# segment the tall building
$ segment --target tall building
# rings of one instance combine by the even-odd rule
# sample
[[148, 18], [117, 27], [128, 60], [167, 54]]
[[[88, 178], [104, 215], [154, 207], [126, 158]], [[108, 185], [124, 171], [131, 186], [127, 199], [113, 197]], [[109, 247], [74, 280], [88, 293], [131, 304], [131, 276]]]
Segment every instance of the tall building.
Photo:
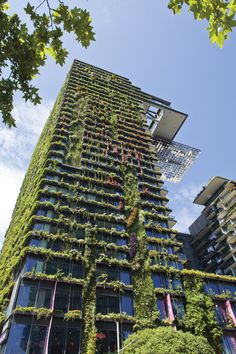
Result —
[[198, 153], [198, 150], [175, 142], [174, 138], [186, 118], [185, 114], [172, 109], [170, 103], [142, 91], [125, 78], [79, 61], [75, 61], [38, 142], [20, 192], [2, 250], [0, 264], [0, 300], [2, 315], [1, 353], [7, 354], [42, 353], [53, 354], [72, 354], [117, 353], [123, 345], [123, 341], [135, 329], [165, 325], [173, 325], [206, 336], [209, 342], [218, 352], [236, 353], [235, 327], [236, 323], [236, 307], [235, 302], [236, 278], [183, 269], [187, 261], [182, 252], [182, 243], [176, 239], [176, 233], [172, 228], [175, 222], [169, 213], [167, 191], [163, 186], [162, 177], [177, 182]]
[[213, 272], [230, 275], [236, 275], [236, 257], [235, 253], [236, 231], [236, 182], [222, 177], [214, 176], [209, 182], [195, 198], [194, 203], [204, 206], [204, 208], [201, 214], [193, 224], [189, 228], [191, 234], [194, 238], [192, 244], [200, 260], [203, 271]]

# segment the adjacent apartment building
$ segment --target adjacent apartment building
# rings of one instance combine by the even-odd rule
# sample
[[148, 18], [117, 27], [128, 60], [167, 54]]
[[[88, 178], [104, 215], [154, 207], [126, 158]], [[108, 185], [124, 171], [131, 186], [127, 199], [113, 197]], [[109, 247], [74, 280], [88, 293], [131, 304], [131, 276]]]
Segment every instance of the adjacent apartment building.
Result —
[[199, 217], [189, 228], [191, 235], [194, 237], [192, 245], [198, 256], [203, 270], [209, 272], [215, 272], [219, 274], [236, 275], [236, 258], [235, 254], [236, 236], [236, 182], [223, 177], [215, 176], [209, 182], [195, 198], [194, 203], [204, 206], [204, 209]]
[[0, 298], [1, 320], [0, 353], [5, 354], [70, 354], [117, 353], [123, 346], [123, 342], [133, 330], [164, 325], [185, 329], [206, 337], [217, 353], [232, 354], [236, 352], [236, 278], [217, 274], [211, 274], [185, 268], [187, 260], [182, 251], [182, 242], [176, 238], [175, 221], [168, 206], [167, 190], [163, 186], [163, 178], [177, 182], [200, 151], [174, 141], [175, 136], [187, 117], [184, 113], [172, 109], [169, 102], [141, 91], [126, 78], [75, 60], [36, 147], [22, 186], [3, 245], [0, 262]]

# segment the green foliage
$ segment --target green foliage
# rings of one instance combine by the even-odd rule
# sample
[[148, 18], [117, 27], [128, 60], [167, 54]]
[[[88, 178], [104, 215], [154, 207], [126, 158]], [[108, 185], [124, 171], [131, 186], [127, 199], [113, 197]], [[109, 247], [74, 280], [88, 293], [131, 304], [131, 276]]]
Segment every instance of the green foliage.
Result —
[[0, 111], [2, 114], [3, 122], [10, 127], [15, 126], [15, 121], [11, 114], [13, 107], [13, 97], [15, 92], [19, 90], [22, 92], [25, 101], [30, 101], [34, 104], [40, 103], [41, 99], [38, 93], [38, 90], [32, 83], [33, 78], [39, 74], [40, 67], [44, 66], [48, 55], [52, 57], [58, 64], [63, 65], [68, 54], [67, 50], [63, 46], [62, 37], [65, 32], [72, 32], [76, 34], [76, 39], [83, 47], [87, 47], [94, 38], [94, 34], [92, 30], [91, 21], [88, 11], [77, 7], [71, 9], [62, 1], [56, 1], [51, 4], [49, 0], [44, 0], [39, 4], [28, 3], [24, 9], [25, 14], [25, 18], [21, 19], [18, 14], [10, 14], [8, 11], [10, 5], [4, 0], [0, 0], [1, 31], [0, 36], [1, 46], [0, 65], [1, 69], [0, 74]]
[[[81, 158], [82, 145], [83, 141], [84, 129], [84, 115], [87, 109], [86, 100], [84, 97], [78, 99], [78, 103], [74, 107], [72, 119], [71, 126], [73, 129], [73, 134], [69, 135], [69, 146], [67, 154], [67, 158], [68, 162], [69, 163], [73, 166], [79, 166]], [[78, 105], [80, 109], [78, 114]]]
[[219, 351], [222, 332], [217, 322], [215, 315], [215, 308], [213, 300], [210, 296], [205, 294], [203, 290], [203, 281], [196, 277], [186, 277], [184, 280], [184, 285], [186, 301], [186, 315], [185, 313], [183, 324], [186, 330], [190, 331], [196, 335], [203, 336], [207, 339], [209, 343], [215, 351], [215, 353]]
[[68, 321], [73, 320], [80, 319], [81, 317], [81, 311], [79, 310], [72, 310], [68, 312], [64, 315], [64, 319]]
[[83, 295], [82, 316], [82, 329], [83, 335], [81, 343], [81, 354], [95, 354], [96, 340], [95, 313], [96, 309], [96, 254], [93, 248], [93, 244], [95, 240], [95, 233], [90, 230], [92, 229], [88, 228], [85, 231], [85, 239], [86, 243], [84, 259], [85, 279], [86, 279], [83, 288], [82, 297]]
[[14, 311], [14, 313], [25, 313], [29, 312], [30, 313], [34, 313], [36, 316], [37, 320], [44, 318], [48, 318], [53, 315], [53, 310], [46, 308], [27, 307], [23, 307], [17, 306]]
[[147, 249], [147, 238], [143, 221], [143, 215], [140, 206], [140, 194], [138, 190], [138, 182], [135, 174], [135, 170], [131, 171], [128, 167], [123, 168], [124, 177], [123, 179], [125, 204], [125, 208], [127, 216], [127, 226], [130, 237], [135, 234], [134, 257], [132, 261], [132, 268], [133, 290], [135, 315], [136, 321], [135, 328], [137, 329], [151, 327], [155, 326], [157, 324], [159, 317], [159, 313], [156, 309], [156, 300], [154, 287], [149, 266], [149, 259]]
[[174, 14], [179, 14], [185, 4], [188, 8], [188, 11], [192, 12], [195, 20], [207, 20], [208, 24], [207, 28], [209, 37], [212, 43], [216, 43], [222, 49], [225, 40], [229, 38], [228, 35], [236, 25], [235, 14], [236, 16], [236, 0], [176, 0], [172, 0], [168, 2], [168, 7], [172, 10]]
[[192, 334], [187, 332], [185, 333], [181, 331], [176, 331], [172, 328], [166, 327], [160, 327], [156, 329], [149, 329], [141, 330], [134, 334], [130, 335], [124, 343], [124, 354], [168, 354], [214, 354], [214, 352], [207, 342], [205, 338], [201, 336], [195, 336]]
[[132, 263], [133, 273], [133, 286], [134, 306], [136, 318], [136, 322], [135, 327], [137, 329], [144, 328], [153, 327], [157, 325], [159, 321], [159, 313], [156, 308], [156, 299], [154, 287], [149, 266], [149, 262], [150, 262], [147, 250], [147, 245], [146, 234], [140, 214], [139, 219], [137, 223], [137, 247], [136, 254], [134, 258]]

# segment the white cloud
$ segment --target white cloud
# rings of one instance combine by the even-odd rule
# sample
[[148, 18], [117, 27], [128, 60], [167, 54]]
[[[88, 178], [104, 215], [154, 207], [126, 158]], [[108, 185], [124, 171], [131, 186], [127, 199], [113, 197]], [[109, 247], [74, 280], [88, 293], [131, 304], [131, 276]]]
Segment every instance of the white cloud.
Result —
[[0, 230], [0, 244], [1, 244], [5, 233], [9, 225], [11, 217], [20, 188], [34, 148], [44, 124], [50, 112], [52, 105], [50, 101], [37, 106], [27, 103], [16, 103], [13, 113], [16, 120], [17, 128], [8, 128], [4, 125], [0, 123], [0, 207], [0, 213], [1, 217]]
[[190, 184], [179, 188], [178, 185], [172, 188], [170, 186], [170, 192], [168, 196], [170, 200], [169, 205], [176, 220], [177, 220], [177, 224], [174, 227], [177, 231], [189, 233], [188, 227], [196, 220], [196, 218], [200, 215], [202, 208], [201, 206], [193, 204], [193, 201], [202, 188], [202, 186], [198, 185]]
[[5, 233], [9, 225], [11, 217], [15, 204], [23, 179], [24, 175], [24, 171], [19, 169], [11, 168], [7, 167], [6, 165], [0, 164], [0, 196], [1, 194], [0, 203], [0, 213], [1, 217], [0, 230], [0, 244], [1, 244]]
[[16, 120], [17, 128], [9, 128], [2, 124], [0, 126], [0, 161], [8, 166], [11, 166], [21, 168], [25, 168], [30, 157], [32, 153], [33, 148], [37, 141], [38, 137], [47, 118], [51, 108], [52, 104], [49, 102], [37, 106], [27, 103], [16, 103], [15, 108], [13, 111], [13, 115]]

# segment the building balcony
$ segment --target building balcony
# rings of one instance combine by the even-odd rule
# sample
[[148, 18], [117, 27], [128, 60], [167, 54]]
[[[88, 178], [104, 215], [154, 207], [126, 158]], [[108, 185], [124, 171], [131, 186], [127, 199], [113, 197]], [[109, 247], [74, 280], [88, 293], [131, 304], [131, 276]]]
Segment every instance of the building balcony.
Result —
[[220, 196], [220, 203], [221, 205], [226, 207], [231, 203], [236, 201], [236, 189], [234, 189], [229, 191], [223, 196], [225, 197]]
[[168, 223], [170, 228], [174, 228], [173, 227], [177, 222], [174, 217], [174, 216], [170, 214], [168, 217]]
[[232, 232], [232, 234], [228, 236], [227, 241], [229, 244], [234, 244], [236, 241], [236, 231], [235, 229], [233, 234]]

